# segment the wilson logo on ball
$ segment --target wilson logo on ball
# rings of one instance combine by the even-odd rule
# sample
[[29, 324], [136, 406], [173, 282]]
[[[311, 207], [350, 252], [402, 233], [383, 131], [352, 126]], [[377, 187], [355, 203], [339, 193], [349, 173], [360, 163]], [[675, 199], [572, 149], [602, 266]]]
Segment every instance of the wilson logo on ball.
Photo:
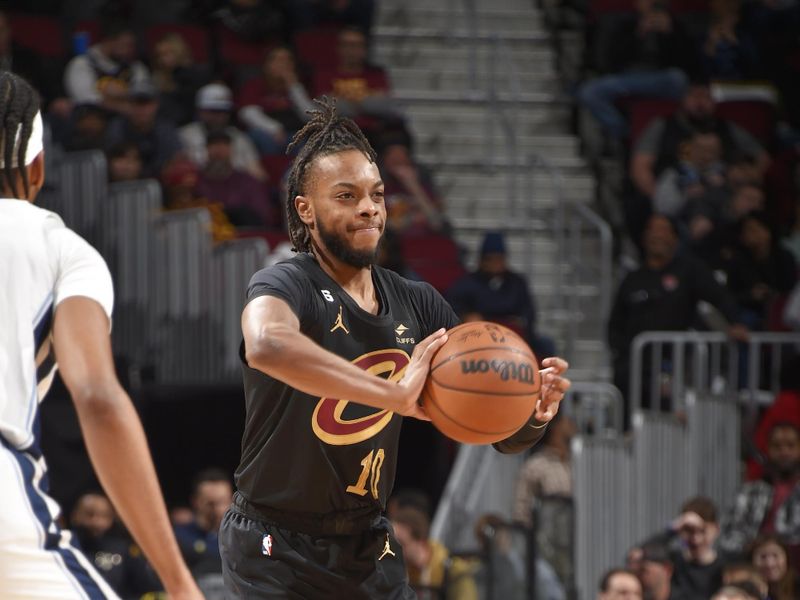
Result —
[[[395, 415], [392, 411], [372, 409], [374, 412], [361, 416], [348, 418], [343, 415], [350, 401], [324, 397], [318, 401], [311, 420], [312, 428], [316, 436], [324, 442], [333, 445], [348, 445], [358, 443], [374, 436], [384, 429]], [[399, 349], [387, 349], [367, 353], [351, 361], [357, 366], [377, 376], [382, 376], [391, 381], [400, 381], [411, 358], [407, 353]]]
[[534, 368], [530, 363], [499, 360], [460, 360], [462, 373], [466, 375], [492, 372], [497, 374], [502, 381], [518, 381], [523, 383], [536, 384]]

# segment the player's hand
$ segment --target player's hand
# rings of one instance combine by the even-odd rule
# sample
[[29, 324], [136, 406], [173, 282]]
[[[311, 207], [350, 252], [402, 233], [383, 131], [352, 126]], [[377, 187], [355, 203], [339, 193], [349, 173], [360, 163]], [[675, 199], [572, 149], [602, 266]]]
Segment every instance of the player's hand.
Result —
[[404, 416], [408, 416], [424, 420], [430, 420], [423, 408], [418, 402], [428, 375], [432, 358], [447, 340], [446, 330], [441, 328], [416, 345], [403, 377], [398, 383], [398, 392], [397, 407], [393, 411]]
[[563, 376], [569, 366], [565, 360], [557, 357], [553, 357], [542, 360], [543, 369], [539, 372], [542, 380], [540, 395], [534, 411], [534, 417], [541, 422], [549, 422], [554, 418], [558, 411], [560, 403], [571, 384], [570, 380]]

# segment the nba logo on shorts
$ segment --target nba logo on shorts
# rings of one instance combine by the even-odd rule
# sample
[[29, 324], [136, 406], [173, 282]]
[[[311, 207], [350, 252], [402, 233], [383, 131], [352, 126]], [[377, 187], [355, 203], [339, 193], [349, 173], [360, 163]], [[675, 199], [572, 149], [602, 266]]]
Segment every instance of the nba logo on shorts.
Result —
[[262, 554], [266, 556], [271, 556], [272, 552], [272, 548], [273, 542], [272, 536], [269, 534], [265, 534], [262, 539]]

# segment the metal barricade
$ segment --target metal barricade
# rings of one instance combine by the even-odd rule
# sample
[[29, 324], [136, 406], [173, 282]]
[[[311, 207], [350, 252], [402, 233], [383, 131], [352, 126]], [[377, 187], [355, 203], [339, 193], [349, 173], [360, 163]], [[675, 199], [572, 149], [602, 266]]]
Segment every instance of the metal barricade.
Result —
[[574, 381], [562, 402], [562, 409], [574, 419], [580, 433], [613, 436], [621, 433], [623, 425], [623, 398], [619, 390], [611, 384], [600, 382], [586, 382]]
[[206, 209], [200, 208], [166, 212], [155, 220], [156, 254], [154, 264], [157, 283], [153, 306], [157, 323], [156, 377], [160, 383], [191, 383], [212, 381], [216, 365], [221, 354], [218, 337], [211, 320], [210, 275], [212, 245], [210, 215]]
[[268, 252], [267, 242], [259, 237], [229, 241], [214, 248], [212, 255], [212, 283], [210, 292], [212, 296], [212, 315], [219, 330], [222, 354], [216, 365], [216, 372], [220, 380], [229, 381], [238, 381], [242, 378], [239, 357], [239, 347], [242, 339], [241, 322], [241, 315], [244, 305], [247, 283], [254, 273], [264, 267]]
[[155, 293], [154, 269], [155, 251], [154, 222], [161, 210], [161, 191], [158, 182], [153, 179], [133, 182], [116, 183], [109, 185], [109, 195], [106, 205], [102, 250], [113, 275], [115, 288], [115, 310], [112, 340], [115, 353], [126, 357], [138, 365], [149, 364], [154, 348], [154, 335], [155, 323], [151, 303]]
[[107, 169], [105, 155], [99, 151], [65, 153], [61, 158], [57, 168], [58, 187], [43, 196], [41, 206], [60, 215], [65, 224], [96, 247], [101, 243], [102, 217], [108, 193], [107, 184]]
[[621, 564], [628, 549], [636, 541], [633, 516], [638, 508], [631, 490], [634, 478], [633, 458], [630, 444], [620, 437], [606, 437], [579, 435], [572, 440], [573, 499], [575, 510], [575, 550], [574, 554], [576, 597], [582, 600], [593, 598], [599, 578], [606, 570]]

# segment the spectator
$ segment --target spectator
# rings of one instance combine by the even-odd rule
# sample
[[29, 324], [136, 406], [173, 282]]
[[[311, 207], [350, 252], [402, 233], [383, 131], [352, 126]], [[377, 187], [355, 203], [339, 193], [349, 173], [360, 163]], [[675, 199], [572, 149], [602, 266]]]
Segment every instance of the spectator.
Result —
[[733, 563], [725, 566], [723, 570], [723, 585], [727, 586], [732, 585], [742, 585], [746, 583], [750, 585], [754, 590], [754, 597], [761, 599], [766, 599], [769, 591], [767, 582], [757, 568], [752, 563], [744, 562], [739, 563]]
[[225, 132], [218, 132], [208, 135], [207, 150], [208, 159], [205, 168], [201, 171], [196, 190], [199, 194], [222, 204], [229, 219], [236, 226], [265, 227], [276, 224], [276, 210], [271, 205], [267, 186], [247, 173], [236, 169], [232, 161], [233, 144], [230, 136]]
[[183, 125], [191, 121], [193, 115], [192, 104], [199, 89], [209, 81], [210, 74], [207, 68], [195, 64], [189, 46], [180, 34], [172, 32], [165, 35], [156, 42], [153, 48], [152, 69], [152, 80], [161, 100], [160, 113], [166, 119], [178, 125]]
[[145, 177], [157, 177], [167, 162], [173, 159], [182, 149], [178, 133], [173, 125], [157, 116], [159, 104], [157, 93], [151, 82], [147, 81], [132, 86], [129, 91], [129, 109], [126, 117], [118, 117], [110, 124], [108, 134], [109, 145], [125, 142], [132, 142], [138, 147], [143, 165], [142, 172]]
[[357, 119], [357, 123], [364, 128], [375, 130], [378, 124], [374, 119], [399, 120], [401, 115], [392, 98], [389, 80], [385, 71], [381, 68], [369, 65], [367, 61], [367, 45], [365, 33], [355, 28], [349, 27], [342, 29], [339, 34], [337, 47], [338, 63], [335, 69], [318, 73], [315, 78], [314, 96], [326, 94], [338, 98], [338, 112], [343, 116]]
[[113, 114], [100, 105], [85, 104], [75, 107], [71, 114], [65, 129], [60, 140], [61, 144], [66, 151], [79, 151], [104, 149], [107, 145], [107, 130]]
[[577, 431], [574, 421], [568, 416], [560, 414], [551, 423], [544, 437], [531, 457], [522, 464], [516, 483], [513, 515], [515, 520], [527, 526], [531, 526], [535, 499], [547, 496], [572, 498], [572, 475], [570, 449], [570, 443]]
[[[478, 596], [477, 588], [471, 572], [471, 566], [464, 560], [450, 557], [448, 549], [440, 543], [429, 538], [429, 518], [424, 512], [410, 505], [395, 509], [392, 521], [396, 539], [402, 548], [411, 586], [419, 593], [432, 592], [445, 600], [477, 600]], [[388, 538], [386, 549], [390, 549]]]
[[780, 423], [788, 423], [793, 425], [800, 431], [800, 355], [794, 355], [781, 368], [779, 380], [780, 390], [759, 421], [753, 440], [755, 444], [754, 450], [759, 455], [748, 463], [747, 479], [751, 481], [760, 479], [765, 476], [764, 463], [767, 462], [764, 457], [768, 456], [769, 440], [773, 427]]
[[663, 3], [652, 0], [637, 0], [635, 4], [636, 14], [621, 18], [618, 27], [611, 36], [613, 53], [610, 63], [612, 73], [584, 82], [578, 90], [578, 102], [592, 113], [607, 134], [617, 139], [623, 139], [628, 133], [628, 126], [625, 118], [616, 105], [617, 101], [628, 96], [641, 96], [679, 99], [683, 93], [688, 82], [686, 74], [692, 63], [691, 41]]
[[672, 600], [676, 598], [672, 591], [672, 585], [671, 581], [674, 570], [673, 564], [667, 548], [663, 544], [655, 543], [645, 543], [642, 548], [637, 572], [643, 587], [643, 595], [645, 600]]
[[753, 161], [759, 176], [763, 174], [770, 162], [769, 155], [753, 136], [734, 124], [714, 114], [715, 106], [709, 86], [704, 83], [694, 83], [688, 87], [678, 110], [671, 116], [653, 121], [642, 134], [634, 149], [630, 165], [630, 176], [637, 191], [647, 198], [652, 198], [655, 192], [657, 178], [667, 167], [676, 165], [680, 161], [682, 144], [696, 131], [714, 131], [722, 143], [722, 159], [725, 164], [735, 164], [746, 158]]
[[208, 209], [211, 220], [210, 227], [213, 240], [217, 243], [226, 241], [236, 237], [236, 229], [230, 222], [221, 203], [212, 201], [197, 194], [196, 191], [199, 175], [196, 165], [187, 159], [179, 157], [168, 164], [162, 172], [162, 181], [164, 192], [165, 206], [166, 210], [177, 210], [199, 208]]
[[136, 57], [136, 37], [128, 24], [120, 21], [109, 21], [104, 26], [101, 41], [90, 47], [86, 54], [76, 56], [67, 65], [64, 76], [64, 85], [68, 95], [77, 104], [88, 103], [99, 104], [115, 112], [121, 112], [125, 110], [130, 88], [145, 83], [149, 78], [149, 71]]
[[715, 0], [710, 2], [711, 14], [711, 23], [703, 44], [703, 61], [707, 76], [714, 80], [744, 80], [758, 75], [758, 56], [756, 44], [741, 16], [741, 0]]
[[142, 163], [138, 148], [135, 144], [128, 142], [123, 142], [111, 148], [107, 153], [107, 158], [110, 182], [115, 182], [132, 181], [142, 179]]
[[[483, 599], [524, 600], [527, 596], [526, 592], [527, 580], [525, 555], [514, 545], [512, 525], [496, 514], [485, 514], [478, 519], [474, 530], [483, 555], [483, 561], [475, 575]], [[565, 600], [566, 595], [557, 575], [548, 562], [537, 556], [535, 577], [536, 587], [534, 597], [538, 600]]]
[[665, 540], [680, 538], [680, 547], [671, 553], [674, 569], [671, 581], [672, 593], [683, 600], [704, 600], [712, 595], [722, 584], [723, 561], [715, 547], [719, 532], [716, 507], [712, 501], [703, 497], [696, 497], [684, 503], [679, 516], [673, 521], [670, 528], [660, 539]]
[[[618, 290], [612, 308], [607, 328], [613, 363], [615, 385], [621, 390], [625, 399], [625, 425], [627, 430], [630, 424], [631, 399], [628, 392], [630, 372], [630, 349], [633, 338], [645, 331], [684, 331], [697, 322], [697, 303], [703, 300], [715, 306], [732, 323], [729, 333], [734, 339], [746, 339], [747, 331], [740, 323], [738, 309], [732, 295], [716, 281], [710, 271], [699, 261], [689, 256], [678, 254], [678, 233], [673, 221], [662, 215], [652, 215], [648, 221], [643, 236], [644, 258], [642, 266], [625, 277]], [[643, 375], [645, 383], [651, 375], [646, 371]], [[646, 406], [651, 399], [645, 397], [641, 399]], [[642, 389], [647, 390], [649, 386], [643, 384]]]
[[641, 583], [636, 574], [626, 569], [615, 568], [607, 572], [602, 578], [600, 582], [597, 600], [642, 600], [643, 596], [643, 592]]
[[199, 472], [192, 483], [191, 504], [195, 519], [189, 524], [175, 526], [176, 538], [188, 565], [194, 574], [203, 573], [221, 573], [221, 561], [219, 553], [218, 538], [219, 527], [225, 513], [231, 505], [233, 491], [229, 476], [223, 470], [212, 468]]
[[741, 310], [740, 319], [753, 329], [764, 329], [768, 325], [767, 319], [772, 303], [792, 290], [796, 280], [796, 265], [792, 254], [782, 246], [764, 214], [755, 212], [744, 216], [737, 224], [737, 245], [726, 269], [728, 278], [727, 283], [730, 290], [735, 294]]
[[797, 600], [800, 596], [800, 582], [795, 571], [789, 563], [789, 554], [787, 548], [777, 535], [767, 534], [758, 537], [753, 543], [750, 549], [750, 556], [753, 564], [767, 581], [769, 588], [769, 600]]
[[726, 585], [714, 594], [711, 600], [765, 600], [757, 596], [754, 596], [748, 589], [735, 585]]
[[446, 233], [451, 229], [444, 215], [444, 205], [442, 197], [437, 193], [430, 177], [411, 160], [408, 146], [403, 143], [392, 142], [382, 147], [379, 157], [384, 178], [387, 209], [387, 225], [399, 233], [404, 234]]
[[157, 577], [147, 564], [140, 549], [127, 539], [114, 534], [113, 529], [115, 518], [113, 507], [105, 495], [99, 492], [91, 492], [83, 495], [78, 499], [70, 517], [71, 528], [85, 554], [112, 588], [123, 598], [135, 597], [162, 589]]
[[232, 150], [231, 161], [236, 170], [245, 172], [260, 181], [265, 181], [267, 177], [260, 163], [258, 152], [250, 139], [240, 130], [231, 123], [231, 112], [234, 105], [230, 89], [223, 84], [213, 83], [202, 87], [197, 93], [195, 103], [197, 111], [197, 121], [184, 126], [178, 131], [187, 156], [201, 168], [205, 167], [208, 160], [207, 144], [208, 136], [214, 133], [224, 133], [230, 137]]
[[257, 144], [262, 154], [279, 154], [284, 152], [288, 141], [304, 124], [308, 119], [308, 111], [314, 110], [314, 106], [298, 76], [294, 58], [290, 50], [284, 47], [278, 47], [271, 50], [264, 59], [261, 75], [248, 81], [242, 88], [239, 101], [240, 107], [239, 118], [247, 127], [250, 134]]
[[800, 427], [790, 422], [777, 422], [770, 430], [768, 439], [767, 460], [764, 477], [760, 480], [745, 483], [737, 494], [734, 504], [723, 521], [720, 548], [732, 554], [740, 554], [761, 533], [776, 533], [782, 536], [792, 545], [800, 545]]
[[688, 142], [685, 157], [678, 165], [666, 169], [658, 179], [654, 196], [654, 207], [656, 212], [678, 219], [686, 233], [690, 242], [694, 245], [700, 244], [722, 225], [730, 198], [730, 192], [726, 185], [725, 168], [721, 160], [721, 144], [718, 136], [712, 132], [695, 132]]
[[543, 358], [555, 355], [554, 342], [549, 338], [538, 334], [536, 330], [536, 309], [534, 301], [529, 291], [528, 281], [521, 275], [509, 269], [504, 234], [497, 232], [490, 232], [485, 235], [481, 248], [479, 265], [477, 270], [466, 275], [455, 283], [447, 293], [448, 300], [456, 313], [465, 321], [486, 320], [501, 323], [515, 330], [529, 343], [537, 357]]

